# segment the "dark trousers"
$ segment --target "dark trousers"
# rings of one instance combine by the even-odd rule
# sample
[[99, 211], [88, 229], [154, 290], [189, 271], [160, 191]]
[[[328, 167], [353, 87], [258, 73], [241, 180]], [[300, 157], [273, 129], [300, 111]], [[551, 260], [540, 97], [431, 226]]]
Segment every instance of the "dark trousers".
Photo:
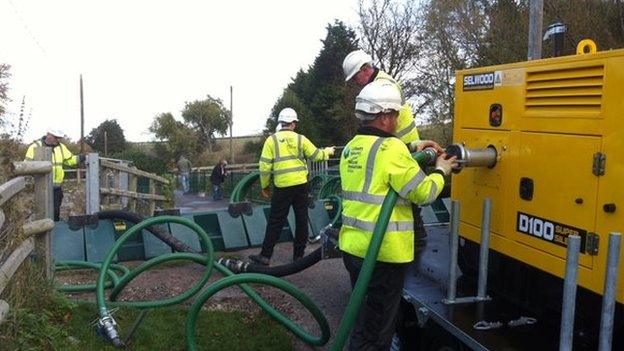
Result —
[[59, 186], [54, 186], [53, 189], [53, 193], [54, 215], [54, 221], [59, 221], [60, 219], [60, 209], [63, 197], [63, 192], [61, 187]]
[[[354, 328], [350, 336], [349, 345], [349, 351], [386, 351], [390, 349], [392, 338], [395, 333], [405, 275], [409, 264], [397, 264], [377, 262], [370, 281], [365, 299], [358, 314]], [[363, 259], [343, 252], [343, 261], [349, 273], [352, 287], [354, 287], [363, 263]]]
[[265, 232], [265, 236], [262, 247], [261, 255], [271, 259], [274, 247], [278, 240], [287, 217], [291, 204], [294, 209], [296, 224], [293, 257], [302, 257], [304, 254], [308, 233], [308, 195], [309, 191], [307, 183], [304, 184], [281, 188], [275, 187], [271, 201], [270, 215]]

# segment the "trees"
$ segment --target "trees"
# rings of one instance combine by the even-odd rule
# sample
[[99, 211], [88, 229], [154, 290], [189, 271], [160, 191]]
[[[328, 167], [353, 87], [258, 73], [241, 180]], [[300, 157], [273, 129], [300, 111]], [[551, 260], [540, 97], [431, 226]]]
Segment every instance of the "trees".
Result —
[[176, 120], [171, 113], [161, 113], [155, 117], [149, 129], [155, 136], [158, 140], [167, 141], [163, 143], [156, 144], [156, 151], [162, 157], [169, 160], [173, 160], [184, 154], [187, 155], [197, 149], [197, 137], [191, 128], [184, 123]]
[[[327, 26], [327, 35], [323, 41], [323, 47], [308, 71], [299, 71], [273, 107], [271, 114], [276, 117], [283, 107], [293, 107], [297, 112], [301, 121], [297, 130], [318, 145], [341, 145], [350, 139], [357, 127], [357, 122], [353, 116], [353, 108], [355, 93], [354, 88], [345, 84], [341, 64], [345, 56], [351, 51], [357, 49], [355, 33], [339, 20]], [[267, 120], [265, 134], [273, 133], [277, 120], [273, 117]]]
[[107, 152], [109, 154], [122, 152], [126, 146], [126, 142], [123, 130], [118, 123], [116, 119], [107, 119], [97, 127], [92, 129], [85, 140], [93, 149], [101, 153]]
[[187, 102], [182, 112], [182, 116], [187, 125], [195, 134], [197, 138], [197, 147], [202, 148], [206, 147], [211, 151], [215, 144], [215, 134], [225, 135], [231, 122], [231, 113], [223, 105], [220, 99], [216, 99], [208, 95], [206, 99]]
[[224, 107], [221, 101], [208, 95], [206, 99], [186, 103], [182, 113], [183, 121], [176, 120], [170, 112], [159, 114], [155, 117], [149, 129], [157, 139], [164, 142], [155, 145], [156, 151], [161, 157], [171, 160], [178, 159], [180, 155], [185, 155], [194, 162], [207, 148], [209, 152], [215, 148], [215, 134], [225, 134], [231, 122], [231, 112]]

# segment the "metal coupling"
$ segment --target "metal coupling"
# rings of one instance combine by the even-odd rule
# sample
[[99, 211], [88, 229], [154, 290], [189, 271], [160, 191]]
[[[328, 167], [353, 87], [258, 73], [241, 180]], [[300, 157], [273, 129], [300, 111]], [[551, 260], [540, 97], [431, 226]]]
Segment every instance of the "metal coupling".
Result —
[[485, 148], [480, 149], [472, 148], [467, 148], [460, 144], [452, 144], [446, 148], [445, 152], [450, 156], [456, 156], [457, 158], [458, 167], [453, 170], [454, 173], [458, 173], [465, 167], [483, 167], [492, 168], [497, 164], [498, 153], [495, 147], [491, 145]]
[[220, 258], [217, 262], [225, 267], [234, 273], [242, 273], [246, 272], [248, 265], [249, 267], [249, 262], [247, 262], [234, 258]]
[[98, 334], [102, 335], [105, 337], [115, 345], [115, 347], [123, 347], [124, 345], [120, 338], [119, 334], [116, 329], [117, 324], [113, 317], [109, 315], [100, 318], [97, 323]]

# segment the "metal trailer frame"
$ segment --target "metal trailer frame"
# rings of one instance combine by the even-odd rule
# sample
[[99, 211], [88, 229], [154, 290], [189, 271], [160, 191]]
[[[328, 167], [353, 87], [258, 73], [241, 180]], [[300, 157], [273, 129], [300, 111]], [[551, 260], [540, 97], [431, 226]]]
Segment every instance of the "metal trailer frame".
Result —
[[[479, 258], [479, 279], [477, 285], [464, 284], [458, 288], [457, 283], [463, 281], [457, 266], [458, 247], [465, 239], [459, 237], [458, 231], [460, 203], [453, 200], [451, 213], [450, 232], [446, 226], [428, 227], [428, 244], [420, 253], [411, 268], [405, 283], [403, 298], [413, 306], [419, 327], [423, 327], [432, 322], [444, 329], [457, 341], [471, 349], [481, 351], [507, 348], [516, 350], [547, 349], [572, 350], [573, 346], [574, 319], [579, 261], [580, 236], [571, 236], [568, 244], [561, 313], [562, 318], [559, 330], [548, 330], [541, 328], [537, 320], [524, 314], [521, 308], [501, 299], [492, 299], [487, 296], [488, 234], [483, 229]], [[607, 267], [601, 315], [599, 344], [598, 349], [602, 351], [611, 350], [613, 333], [614, 315], [621, 237], [620, 233], [610, 233], [609, 239]], [[484, 199], [482, 227], [489, 231], [491, 204], [490, 199]], [[478, 292], [476, 296], [469, 295], [476, 289]]]

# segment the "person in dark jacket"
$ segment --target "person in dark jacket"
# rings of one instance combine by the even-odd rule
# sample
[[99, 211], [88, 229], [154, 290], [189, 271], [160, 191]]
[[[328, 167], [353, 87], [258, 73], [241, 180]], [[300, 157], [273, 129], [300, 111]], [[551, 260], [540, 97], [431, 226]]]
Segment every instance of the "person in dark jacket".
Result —
[[210, 179], [213, 186], [213, 200], [216, 201], [221, 200], [222, 198], [221, 184], [225, 181], [225, 177], [228, 175], [228, 171], [226, 170], [227, 162], [225, 159], [222, 159], [213, 169]]

